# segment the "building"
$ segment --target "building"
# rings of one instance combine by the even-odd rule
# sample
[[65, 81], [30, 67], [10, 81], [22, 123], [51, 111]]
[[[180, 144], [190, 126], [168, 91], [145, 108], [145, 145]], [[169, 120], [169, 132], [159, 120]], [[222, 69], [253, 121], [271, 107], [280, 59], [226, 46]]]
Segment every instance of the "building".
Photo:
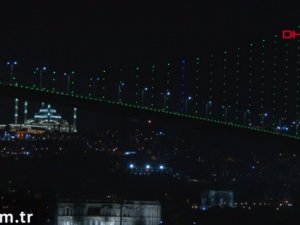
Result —
[[29, 119], [25, 121], [24, 122], [24, 126], [31, 129], [32, 130], [43, 130], [65, 132], [76, 132], [76, 128], [69, 124], [67, 120], [62, 119], [62, 116], [58, 114], [56, 110], [49, 104], [46, 107], [44, 103], [42, 103], [42, 105], [38, 112], [38, 113], [35, 114], [33, 119]]
[[81, 202], [77, 203], [71, 202], [62, 202], [58, 203], [57, 210], [57, 225], [159, 225], [161, 221], [161, 206], [159, 202], [147, 201], [125, 201], [121, 204], [119, 203], [106, 203], [94, 201], [90, 201], [86, 202]]
[[231, 191], [219, 191], [212, 190], [202, 193], [201, 200], [201, 207], [200, 205], [201, 210], [207, 210], [211, 208], [218, 207], [222, 208], [224, 207], [228, 207], [233, 208], [234, 206], [234, 199], [233, 192]]
[[[16, 97], [15, 102], [14, 123], [9, 125], [10, 130], [17, 133], [17, 137], [22, 137], [25, 133], [32, 134], [42, 134], [46, 132], [46, 131], [51, 132], [55, 131], [60, 132], [70, 132], [74, 133], [77, 132], [77, 128], [76, 124], [77, 120], [77, 108], [73, 108], [73, 124], [70, 124], [67, 120], [63, 119], [61, 115], [57, 113], [56, 109], [55, 109], [49, 104], [47, 105], [44, 103], [41, 104], [41, 108], [39, 110], [32, 119], [27, 119], [28, 115], [28, 103], [26, 100], [24, 103], [24, 122], [22, 123], [19, 122], [19, 101]], [[8, 125], [0, 125], [0, 129], [5, 129]]]

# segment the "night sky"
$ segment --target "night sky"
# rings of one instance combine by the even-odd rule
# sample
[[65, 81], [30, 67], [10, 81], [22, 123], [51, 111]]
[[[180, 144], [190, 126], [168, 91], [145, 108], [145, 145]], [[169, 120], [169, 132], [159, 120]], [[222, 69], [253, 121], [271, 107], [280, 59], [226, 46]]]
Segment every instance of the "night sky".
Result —
[[[282, 40], [280, 36], [283, 29], [300, 30], [300, 3], [295, 0], [293, 4], [285, 0], [242, 0], [236, 1], [208, 0], [188, 1], [150, 0], [146, 1], [82, 0], [65, 1], [61, 0], [12, 0], [0, 2], [0, 89], [0, 124], [14, 123], [14, 98], [19, 98], [18, 123], [24, 123], [24, 102], [28, 101], [28, 119], [34, 117], [43, 102], [50, 105], [71, 124], [73, 120], [73, 107], [78, 109], [77, 119], [78, 136], [72, 139], [67, 135], [61, 135], [63, 142], [70, 143], [70, 150], [61, 160], [57, 160], [63, 152], [55, 151], [55, 157], [47, 159], [50, 150], [43, 159], [44, 150], [26, 165], [21, 157], [20, 144], [12, 142], [12, 153], [8, 155], [9, 148], [0, 151], [4, 160], [0, 182], [11, 180], [17, 184], [41, 202], [39, 210], [47, 204], [46, 197], [57, 196], [60, 190], [79, 196], [94, 193], [84, 193], [94, 189], [97, 194], [105, 192], [112, 196], [119, 190], [118, 197], [130, 189], [130, 193], [140, 192], [145, 200], [150, 196], [161, 195], [175, 207], [194, 203], [193, 196], [198, 196], [208, 182], [216, 189], [227, 183], [234, 186], [236, 177], [243, 190], [257, 190], [261, 195], [274, 187], [274, 191], [264, 196], [264, 201], [277, 190], [289, 191], [287, 196], [299, 190], [299, 167], [296, 155], [289, 159], [289, 153], [298, 154], [300, 127], [300, 40]], [[167, 164], [199, 171], [199, 184], [194, 183], [194, 179], [177, 178], [176, 170], [167, 173], [176, 181], [177, 186], [149, 178], [150, 185], [139, 178], [133, 182], [121, 173], [122, 179], [118, 175], [126, 161], [121, 158], [115, 162], [101, 153], [97, 158], [88, 152], [102, 152], [98, 145], [105, 146], [103, 154], [115, 156], [125, 150], [131, 141], [137, 146], [137, 156], [145, 154], [146, 161], [158, 161], [166, 157]], [[18, 61], [13, 74], [7, 64], [8, 59]], [[47, 66], [45, 73], [32, 73], [35, 67]], [[69, 80], [63, 72], [77, 71]], [[32, 151], [45, 144], [39, 142], [32, 144]], [[160, 147], [158, 136], [167, 134]], [[56, 148], [56, 144], [52, 145], [50, 135], [49, 150]], [[12, 74], [17, 79], [7, 85]], [[264, 160], [258, 166], [260, 154]], [[220, 186], [210, 181], [218, 179]], [[184, 198], [184, 204], [175, 202]], [[77, 140], [84, 144], [77, 146]], [[172, 216], [178, 214], [166, 211]], [[57, 92], [49, 95], [49, 90]], [[251, 211], [250, 216], [256, 219]]]
[[285, 1], [271, 1], [262, 3], [262, 1], [245, 1], [237, 3], [233, 1], [203, 1], [195, 3], [185, 1], [175, 2], [167, 1], [127, 2], [86, 0], [77, 2], [63, 1], [12, 1], [8, 4], [1, 2], [0, 13], [1, 36], [0, 41], [0, 61], [5, 61], [9, 59], [18, 59], [23, 70], [42, 64], [65, 70], [75, 69], [78, 71], [94, 73], [103, 65], [135, 64], [145, 62], [164, 62], [171, 58], [177, 58], [195, 55], [208, 50], [212, 51], [221, 47], [241, 45], [246, 41], [274, 34], [285, 27], [294, 28], [300, 20], [300, 10], [294, 5], [289, 4]]
[[[0, 10], [0, 76], [8, 72], [8, 68], [5, 64], [7, 60], [15, 59], [19, 62], [17, 69], [20, 80], [33, 79], [32, 71], [34, 67], [45, 65], [52, 70], [65, 71], [75, 70], [80, 80], [87, 80], [104, 68], [117, 68], [121, 66], [134, 66], [140, 64], [163, 64], [171, 60], [179, 60], [196, 56], [203, 56], [207, 57], [209, 53], [239, 46], [243, 47], [252, 40], [273, 37], [274, 34], [280, 34], [283, 28], [297, 29], [300, 22], [300, 9], [297, 4], [279, 0], [266, 2], [256, 0], [239, 2], [233, 1], [220, 2], [216, 1], [180, 2], [170, 1], [126, 2], [87, 0], [83, 1], [12, 1], [8, 4], [1, 3]], [[87, 83], [76, 82], [87, 88]], [[116, 91], [111, 94], [115, 97]], [[190, 94], [188, 89], [186, 94]], [[221, 86], [218, 91], [221, 92]]]

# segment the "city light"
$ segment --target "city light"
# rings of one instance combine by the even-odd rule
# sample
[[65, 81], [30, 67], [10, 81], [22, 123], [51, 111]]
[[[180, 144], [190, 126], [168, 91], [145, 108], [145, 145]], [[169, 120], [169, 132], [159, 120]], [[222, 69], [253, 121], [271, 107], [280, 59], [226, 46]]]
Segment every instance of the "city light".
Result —
[[65, 75], [67, 78], [67, 93], [71, 92], [70, 91], [70, 81], [72, 85], [73, 84], [75, 83], [71, 82], [71, 76], [74, 76], [75, 72], [73, 71], [69, 72], [71, 73], [64, 73], [64, 77]]
[[48, 69], [44, 66], [42, 67], [37, 67], [35, 68], [35, 72], [34, 73], [39, 75], [39, 88], [42, 89], [42, 83], [43, 85], [42, 78], [43, 72], [44, 72]]
[[[243, 125], [231, 123], [227, 123], [221, 120], [206, 118], [205, 118], [198, 116], [193, 116], [189, 115], [189, 116], [179, 113], [175, 112], [168, 112], [166, 111], [167, 114], [179, 116], [184, 118], [188, 118], [201, 121], [201, 120], [211, 122], [209, 123], [222, 124], [229, 126], [241, 128], [251, 130], [253, 131], [266, 133], [270, 134], [283, 136], [295, 139], [299, 139], [299, 137], [291, 134], [286, 134], [282, 132], [276, 132], [280, 130], [276, 127], [274, 130], [264, 129], [258, 129], [254, 127], [250, 127], [251, 123], [249, 123], [249, 127], [247, 124]], [[19, 85], [18, 88], [22, 88], [26, 90], [32, 90], [36, 91], [40, 90], [35, 87], [36, 86], [31, 86]], [[86, 99], [88, 98], [82, 95], [72, 95], [72, 97], [80, 99]], [[126, 104], [125, 107], [140, 109], [139, 106], [137, 106], [130, 104]], [[247, 114], [250, 114], [250, 110], [248, 109], [245, 111], [243, 111], [244, 117], [244, 122]], [[151, 108], [147, 108], [146, 110], [148, 110], [152, 112], [159, 112], [159, 110]], [[52, 94], [62, 95], [66, 95], [66, 93], [55, 92], [51, 91]], [[93, 99], [93, 100], [98, 101], [104, 101], [102, 95], [102, 97], [98, 99], [98, 98]], [[106, 99], [107, 103], [114, 104], [114, 102], [112, 101], [107, 100]], [[44, 90], [42, 91], [46, 91], [48, 90]]]
[[[218, 80], [213, 76], [217, 58], [216, 54], [210, 54], [206, 62], [202, 56], [190, 61], [183, 59], [176, 63], [170, 62], [166, 63], [166, 70], [161, 69], [158, 65], [152, 65], [148, 68], [150, 72], [150, 79], [142, 81], [142, 77], [147, 74], [147, 68], [140, 65], [134, 67], [134, 80], [124, 76], [121, 81], [110, 78], [111, 68], [101, 69], [101, 77], [91, 78], [88, 96], [75, 89], [74, 83], [77, 77], [71, 78], [69, 74], [74, 74], [74, 71], [62, 73], [68, 78], [68, 84], [65, 91], [59, 90], [56, 74], [61, 73], [57, 71], [51, 72], [51, 88], [47, 83], [43, 84], [44, 74], [47, 69], [45, 66], [35, 68], [33, 72], [39, 76], [39, 85], [35, 84], [30, 85], [18, 83], [13, 83], [16, 87], [34, 91], [42, 90], [49, 94], [55, 94], [112, 104], [118, 104], [122, 106], [139, 110], [145, 110], [155, 113], [164, 113], [189, 119], [203, 120], [213, 123], [220, 124], [288, 137], [299, 138], [299, 125], [294, 120], [300, 116], [299, 111], [291, 112], [292, 105], [299, 110], [300, 88], [300, 76], [296, 75], [296, 95], [294, 100], [288, 100], [288, 75], [291, 69], [287, 61], [291, 56], [289, 52], [290, 46], [286, 44], [280, 45], [275, 37], [273, 48], [275, 57], [270, 65], [265, 64], [265, 59], [268, 46], [265, 39], [248, 44], [246, 53], [242, 56], [240, 47], [231, 50], [226, 49], [219, 54], [223, 57], [222, 70], [224, 75]], [[280, 57], [284, 60], [282, 92], [277, 87], [277, 78], [278, 62]], [[248, 76], [241, 82], [240, 65], [242, 57], [246, 57]], [[265, 74], [267, 67], [274, 73], [270, 87], [266, 87]], [[179, 88], [174, 88], [171, 74], [177, 71]], [[258, 86], [255, 87], [253, 74], [256, 70], [260, 72]], [[265, 100], [268, 91], [272, 97], [271, 105], [266, 108]], [[215, 101], [212, 108], [212, 99], [219, 90], [221, 94], [221, 101]], [[208, 63], [208, 74], [201, 73], [202, 62]], [[229, 75], [233, 79], [235, 87], [229, 92]], [[282, 99], [283, 111], [281, 116], [276, 108], [280, 103]], [[110, 93], [109, 88], [117, 85], [118, 94]], [[230, 75], [228, 69], [229, 64], [234, 66], [235, 72]], [[10, 61], [5, 64], [9, 66], [18, 65], [17, 61]], [[157, 74], [164, 74], [162, 82], [157, 79]], [[255, 54], [260, 54], [261, 59], [256, 62], [254, 58]], [[285, 51], [281, 57], [278, 53], [279, 47]], [[246, 104], [241, 107], [241, 99], [246, 99]], [[244, 93], [240, 86], [243, 82], [246, 88]], [[193, 71], [198, 77], [188, 76]], [[297, 62], [300, 62], [300, 55], [297, 51]], [[163, 98], [163, 103], [158, 97], [160, 92]], [[12, 84], [15, 76], [13, 75], [9, 83]], [[126, 68], [122, 66], [121, 73], [125, 72]], [[255, 95], [254, 88], [258, 89], [259, 93]], [[256, 47], [260, 48], [259, 52], [254, 51]], [[97, 82], [101, 83], [101, 87], [97, 87]], [[202, 82], [206, 89], [201, 89]], [[219, 85], [220, 90], [213, 88]], [[194, 84], [192, 90], [189, 84]], [[189, 95], [187, 95], [187, 90], [191, 90]]]
[[15, 79], [14, 72], [14, 66], [16, 66], [18, 64], [17, 61], [10, 61], [5, 64], [8, 65], [10, 68], [10, 83], [12, 84]]
[[[57, 5], [42, 3], [24, 8], [18, 4], [5, 8], [4, 23], [2, 35], [0, 78], [1, 103], [0, 122], [0, 138], [1, 182], [0, 201], [4, 220], [12, 215], [12, 223], [22, 223], [18, 210], [31, 213], [34, 220], [41, 224], [69, 225], [73, 224], [106, 225], [168, 224], [173, 225], [228, 224], [273, 224], [298, 221], [300, 178], [300, 65], [300, 26], [295, 15], [299, 10], [297, 6], [285, 10], [287, 2], [270, 4], [261, 2], [216, 4], [212, 1], [192, 4], [183, 1], [178, 4], [161, 3], [157, 5], [151, 2], [139, 8], [137, 4], [126, 2], [117, 5], [93, 0], [81, 4]], [[281, 24], [288, 23], [284, 31], [298, 31], [299, 38], [287, 38], [291, 33], [282, 33]]]

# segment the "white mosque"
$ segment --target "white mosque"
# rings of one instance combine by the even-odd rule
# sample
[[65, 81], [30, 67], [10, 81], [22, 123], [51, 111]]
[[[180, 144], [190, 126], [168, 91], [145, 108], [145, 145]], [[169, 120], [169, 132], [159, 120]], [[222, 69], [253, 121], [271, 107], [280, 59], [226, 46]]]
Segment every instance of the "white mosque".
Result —
[[[72, 124], [74, 125], [69, 125], [68, 121], [63, 119], [61, 115], [57, 113], [57, 111], [51, 107], [50, 103], [46, 106], [43, 102], [42, 105], [38, 112], [38, 113], [35, 114], [33, 119], [29, 119], [25, 121], [24, 122], [24, 126], [29, 128], [32, 129], [38, 129], [51, 131], [70, 132], [76, 132], [76, 123]], [[74, 114], [74, 118], [76, 115]], [[76, 108], [74, 111], [75, 112]]]
[[[36, 113], [32, 119], [27, 119], [28, 115], [28, 103], [26, 100], [24, 103], [24, 122], [19, 124], [19, 99], [15, 98], [15, 104], [14, 123], [9, 125], [12, 131], [20, 132], [24, 131], [27, 133], [37, 134], [41, 134], [47, 131], [51, 132], [53, 131], [73, 133], [77, 131], [76, 123], [77, 119], [77, 108], [73, 108], [73, 124], [69, 124], [68, 121], [63, 119], [61, 115], [57, 113], [56, 109], [52, 108], [50, 104], [41, 103], [41, 107], [37, 113]], [[0, 125], [0, 129], [6, 127], [6, 125]]]

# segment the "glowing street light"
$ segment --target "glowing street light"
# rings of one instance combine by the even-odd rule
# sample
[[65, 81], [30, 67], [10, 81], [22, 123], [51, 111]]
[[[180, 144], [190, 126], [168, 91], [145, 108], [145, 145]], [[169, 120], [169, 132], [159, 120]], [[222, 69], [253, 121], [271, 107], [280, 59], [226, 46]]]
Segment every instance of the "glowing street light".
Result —
[[249, 114], [250, 116], [251, 111], [248, 109], [242, 111], [243, 113], [243, 125], [246, 126], [247, 126], [247, 115]]
[[166, 109], [167, 105], [167, 101], [169, 96], [171, 95], [170, 91], [167, 90], [165, 93], [161, 93], [162, 96], [163, 94], [163, 108]]
[[212, 101], [208, 101], [205, 106], [205, 113], [207, 119], [208, 117], [208, 112], [212, 105]]
[[295, 135], [298, 135], [298, 131], [300, 123], [300, 121], [296, 120], [297, 121], [293, 121], [291, 127], [295, 127]]
[[278, 126], [276, 128], [277, 130], [285, 132], [289, 131], [289, 127], [286, 125], [287, 121], [287, 119], [283, 117], [284, 118], [279, 119], [278, 124]]
[[38, 72], [39, 76], [39, 88], [42, 89], [42, 78], [43, 72], [47, 70], [47, 69], [48, 68], [44, 67], [37, 68], [39, 67], [35, 68], [35, 72], [33, 73], [37, 74]]
[[[94, 98], [96, 95], [96, 83], [101, 79], [98, 77], [95, 78], [91, 77], [90, 80], [91, 84], [89, 86], [91, 89], [92, 87], [93, 93]], [[92, 93], [88, 94], [91, 95], [91, 94]]]
[[14, 72], [14, 66], [18, 65], [17, 64], [17, 61], [9, 61], [5, 64], [9, 66], [10, 66], [10, 82], [12, 85], [13, 81], [14, 79], [15, 81]]
[[262, 127], [264, 124], [265, 117], [266, 119], [268, 117], [268, 113], [261, 113], [259, 114], [260, 118], [260, 123]]
[[52, 90], [55, 90], [56, 86], [56, 71], [53, 71], [52, 74], [52, 79], [51, 77], [52, 85]]
[[144, 104], [144, 97], [145, 91], [146, 93], [149, 89], [146, 87], [142, 89], [141, 95], [141, 99], [142, 107]]
[[74, 76], [75, 72], [73, 71], [70, 73], [64, 73], [64, 76], [68, 77], [67, 78], [67, 93], [71, 92], [70, 91], [70, 80], [71, 76]]
[[228, 110], [232, 107], [229, 105], [227, 106], [222, 106], [222, 107], [224, 110], [224, 115], [223, 113], [224, 117], [224, 120], [227, 121], [228, 114]]
[[120, 81], [118, 85], [118, 101], [121, 102], [122, 102], [121, 95], [122, 91], [122, 87], [126, 86], [125, 85], [125, 83], [121, 81]]
[[188, 102], [192, 100], [192, 97], [190, 96], [188, 96], [185, 101], [185, 108], [186, 114], [188, 111]]

